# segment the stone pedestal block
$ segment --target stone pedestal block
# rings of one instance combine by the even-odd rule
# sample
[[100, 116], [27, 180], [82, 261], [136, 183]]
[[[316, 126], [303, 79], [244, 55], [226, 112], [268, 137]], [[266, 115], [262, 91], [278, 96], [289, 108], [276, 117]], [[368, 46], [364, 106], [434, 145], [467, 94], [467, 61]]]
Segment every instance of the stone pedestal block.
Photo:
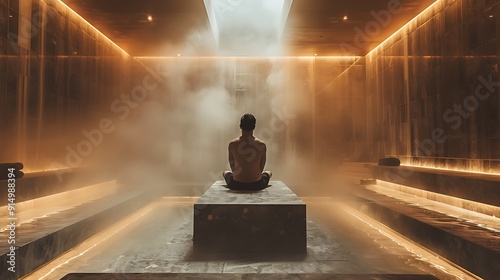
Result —
[[234, 191], [226, 188], [223, 181], [216, 181], [194, 205], [194, 251], [221, 253], [306, 253], [306, 204], [281, 181], [271, 181], [269, 188], [259, 191], [248, 192], [240, 191]]

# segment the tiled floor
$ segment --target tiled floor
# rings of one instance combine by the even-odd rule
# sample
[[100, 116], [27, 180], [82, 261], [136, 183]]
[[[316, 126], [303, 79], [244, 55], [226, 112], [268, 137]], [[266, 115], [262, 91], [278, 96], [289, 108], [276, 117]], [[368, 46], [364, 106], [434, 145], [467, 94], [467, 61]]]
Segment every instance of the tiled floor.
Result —
[[[457, 271], [452, 268], [442, 268], [426, 258], [412, 251], [369, 223], [366, 223], [351, 215], [342, 206], [327, 199], [305, 199], [308, 208], [308, 252], [306, 256], [284, 255], [268, 256], [242, 255], [195, 255], [192, 251], [192, 201], [184, 199], [181, 203], [172, 198], [159, 200], [151, 205], [149, 210], [138, 219], [112, 234], [112, 238], [95, 237], [60, 259], [51, 263], [26, 278], [29, 279], [59, 279], [70, 273], [222, 273], [238, 275], [247, 274], [303, 274], [362, 275], [368, 277], [379, 274], [381, 280], [386, 275], [433, 275], [440, 279], [458, 279], [456, 275], [464, 277], [461, 271]], [[348, 279], [374, 279], [376, 278], [347, 278]], [[407, 279], [433, 279], [416, 277]]]

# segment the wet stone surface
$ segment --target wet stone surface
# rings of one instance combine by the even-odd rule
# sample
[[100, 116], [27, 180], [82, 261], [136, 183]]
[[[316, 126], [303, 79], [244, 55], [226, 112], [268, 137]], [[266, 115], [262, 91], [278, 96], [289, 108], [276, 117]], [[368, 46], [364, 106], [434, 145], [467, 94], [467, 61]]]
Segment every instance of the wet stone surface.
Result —
[[329, 274], [263, 274], [181, 274], [143, 274], [139, 273], [131, 274], [101, 274], [97, 273], [93, 274], [70, 274], [61, 279], [63, 280], [82, 279], [94, 279], [98, 280], [103, 279], [107, 280], [118, 279], [145, 279], [149, 280], [158, 279], [168, 279], [189, 280], [193, 279], [206, 280], [218, 279], [231, 280], [243, 280], [260, 279], [269, 280], [294, 279], [299, 280], [303, 279], [314, 280], [335, 280], [339, 279], [346, 280], [435, 280], [435, 277], [427, 275], [399, 275], [395, 274], [381, 275], [357, 275], [353, 274], [349, 275]]

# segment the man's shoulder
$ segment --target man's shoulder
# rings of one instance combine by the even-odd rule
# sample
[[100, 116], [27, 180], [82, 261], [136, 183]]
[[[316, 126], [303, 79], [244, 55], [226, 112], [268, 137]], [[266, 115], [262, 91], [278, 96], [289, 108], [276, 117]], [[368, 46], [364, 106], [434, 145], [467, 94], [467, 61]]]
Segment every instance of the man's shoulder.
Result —
[[240, 139], [238, 138], [234, 138], [236, 139], [231, 140], [229, 143], [230, 146], [235, 144], [236, 143], [240, 142]]
[[266, 143], [262, 140], [258, 138], [255, 138], [255, 142], [261, 145], [266, 146]]

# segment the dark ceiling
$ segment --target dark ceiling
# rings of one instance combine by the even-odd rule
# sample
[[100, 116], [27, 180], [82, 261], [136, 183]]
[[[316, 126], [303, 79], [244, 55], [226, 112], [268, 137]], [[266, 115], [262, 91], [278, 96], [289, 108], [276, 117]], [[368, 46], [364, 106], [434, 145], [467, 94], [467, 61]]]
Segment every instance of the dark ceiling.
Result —
[[[205, 55], [213, 53], [215, 46], [203, 0], [63, 0], [64, 2], [133, 56], [174, 56], [180, 53], [188, 55]], [[290, 12], [283, 34], [282, 41], [286, 47], [286, 55], [364, 55], [435, 1], [436, 0], [294, 0]], [[377, 21], [375, 13], [384, 14], [383, 21]], [[389, 5], [397, 8], [396, 12], [390, 12]], [[153, 21], [147, 20], [150, 14]], [[359, 35], [361, 31], [367, 36]], [[344, 15], [349, 18], [344, 21]]]

